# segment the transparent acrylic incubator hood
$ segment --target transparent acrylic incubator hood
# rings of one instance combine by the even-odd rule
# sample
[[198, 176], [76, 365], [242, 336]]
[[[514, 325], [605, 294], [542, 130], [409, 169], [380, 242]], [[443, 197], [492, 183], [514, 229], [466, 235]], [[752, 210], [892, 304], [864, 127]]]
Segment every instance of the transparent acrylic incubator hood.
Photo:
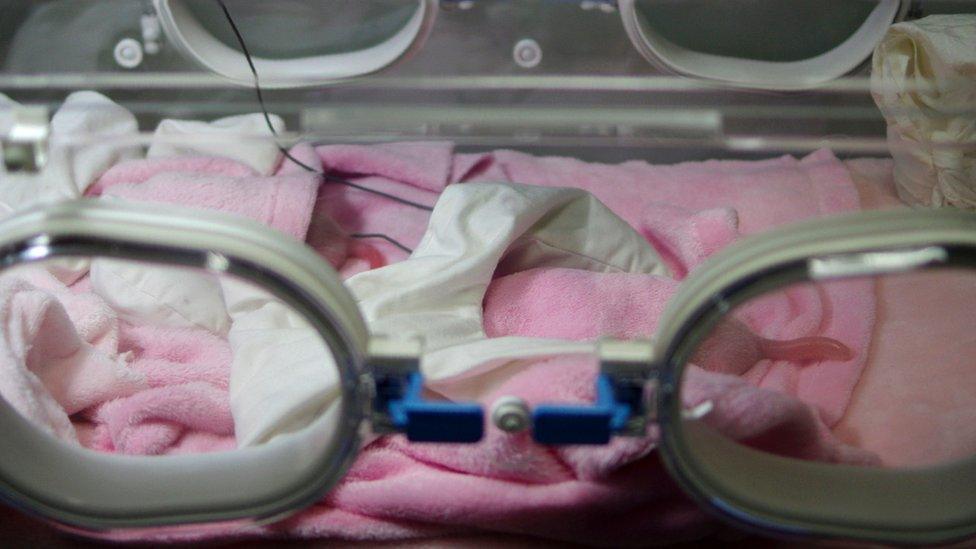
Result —
[[[705, 522], [722, 520], [756, 534], [931, 545], [976, 536], [976, 1], [857, 0], [8, 0], [0, 6], [0, 497], [8, 504], [72, 532], [120, 541], [260, 533], [284, 518], [327, 521], [321, 504], [381, 445], [432, 460], [431, 494], [456, 466], [469, 482], [512, 482], [505, 498], [552, 482], [518, 456], [559, 456], [564, 468], [612, 499], [621, 514], [654, 521], [651, 501], [622, 491], [613, 476], [632, 463], [659, 460]], [[537, 531], [506, 518], [443, 523], [411, 507], [408, 488], [376, 515], [403, 513], [432, 528], [486, 528], [580, 543], [636, 544], [620, 523], [571, 529], [564, 519]], [[564, 514], [594, 514], [585, 493]]]

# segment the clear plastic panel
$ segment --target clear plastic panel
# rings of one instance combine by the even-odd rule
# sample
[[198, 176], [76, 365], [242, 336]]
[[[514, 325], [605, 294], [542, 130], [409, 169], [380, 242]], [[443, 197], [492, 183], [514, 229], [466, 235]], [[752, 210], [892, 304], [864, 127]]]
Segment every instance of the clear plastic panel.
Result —
[[699, 344], [682, 379], [682, 396], [689, 411], [685, 422], [704, 425], [739, 445], [794, 459], [834, 464], [889, 468], [930, 468], [976, 457], [976, 353], [970, 328], [976, 300], [976, 270], [955, 268], [915, 271], [911, 273], [794, 284], [748, 300], [728, 313]]
[[815, 529], [821, 534], [864, 536], [866, 529], [887, 540], [944, 541], [972, 535], [974, 502], [970, 488], [976, 457], [974, 349], [969, 327], [976, 298], [976, 269], [955, 267], [922, 269], [901, 273], [796, 283], [749, 298], [719, 318], [698, 341], [680, 378], [679, 397], [684, 409], [676, 427], [689, 479], [709, 485], [709, 498], [719, 506], [733, 506], [751, 523]]
[[[661, 163], [719, 157], [754, 158], [784, 153], [801, 154], [826, 147], [843, 156], [885, 156], [895, 147], [918, 151], [971, 149], [973, 143], [957, 135], [940, 136], [922, 144], [916, 137], [900, 143], [886, 137], [886, 120], [915, 105], [890, 106], [883, 117], [870, 93], [867, 57], [855, 73], [801, 94], [728, 90], [705, 81], [664, 76], [643, 58], [631, 42], [612, 3], [543, 0], [530, 2], [442, 2], [424, 44], [377, 75], [322, 84], [310, 73], [311, 89], [263, 91], [268, 110], [285, 118], [280, 140], [286, 145], [299, 141], [329, 143], [445, 140], [472, 147], [504, 147], [612, 162], [639, 158]], [[140, 129], [148, 135], [162, 119], [211, 119], [260, 110], [254, 91], [200, 69], [158, 26], [151, 2], [85, 1], [5, 2], [0, 33], [0, 92], [24, 104], [46, 106], [52, 114], [71, 91], [97, 89], [136, 114]], [[371, 29], [356, 36], [387, 36], [387, 19], [402, 11], [398, 5], [371, 0], [351, 9], [343, 2], [314, 2], [318, 18], [301, 16], [310, 4], [291, 3], [259, 30], [254, 24], [264, 12], [247, 2], [230, 2], [242, 34], [256, 52], [295, 56], [314, 46], [324, 52], [335, 50], [328, 32], [307, 40], [308, 24], [322, 19], [346, 32], [356, 24]], [[213, 1], [191, 0], [188, 5], [199, 4], [200, 20], [234, 51], [233, 34]], [[936, 124], [973, 117], [972, 104], [964, 101], [923, 114]], [[974, 2], [927, 1], [912, 16], [952, 12], [976, 12]], [[141, 52], [138, 66], [120, 64], [117, 49], [124, 40], [134, 40]], [[300, 20], [291, 44], [274, 30]], [[329, 17], [327, 8], [341, 12], [342, 17]], [[149, 135], [134, 140], [145, 145]], [[829, 16], [847, 17], [832, 9]]]
[[[333, 0], [327, 4], [297, 0], [276, 1], [272, 4], [258, 0], [237, 0], [228, 6], [241, 15], [235, 19], [241, 33], [249, 38], [251, 53], [261, 58], [284, 59], [342, 53], [372, 47], [388, 39], [407, 24], [417, 7], [417, 0]], [[224, 45], [234, 50], [242, 51], [217, 2], [190, 1], [185, 4], [196, 19]]]
[[[804, 0], [787, 4], [782, 2], [757, 2], [752, 0], [715, 3], [704, 1], [664, 1], [647, 0], [636, 2], [643, 23], [678, 46], [704, 53], [776, 62], [797, 61], [823, 54], [844, 41], [862, 25], [877, 2], [864, 0], [837, 3], [824, 10], [824, 3], [816, 0]], [[766, 23], [774, 19], [780, 24], [771, 26]]]
[[316, 425], [313, 437], [321, 441], [324, 433], [335, 433], [342, 396], [336, 360], [321, 336], [301, 314], [259, 286], [230, 275], [131, 260], [84, 256], [48, 260], [0, 272], [0, 298], [5, 304], [3, 398], [38, 429], [68, 444], [99, 452], [131, 456], [153, 456], [224, 452], [259, 446]]
[[[436, 16], [403, 54], [362, 76], [324, 81], [314, 69], [297, 78], [302, 87], [280, 90], [262, 70], [253, 81], [234, 82], [207, 70], [163, 29], [155, 3], [124, 0], [9, 0], [0, 5], [0, 140], [7, 166], [0, 170], [0, 216], [40, 202], [123, 194], [131, 182], [136, 199], [197, 206], [243, 215], [304, 240], [346, 277], [404, 259], [420, 241], [442, 188], [465, 178], [451, 170], [463, 166], [511, 183], [578, 187], [593, 192], [660, 252], [675, 284], [710, 253], [734, 240], [799, 219], [855, 210], [919, 204], [973, 207], [974, 102], [971, 74], [930, 78], [931, 64], [915, 58], [898, 82], [873, 81], [869, 56], [839, 77], [801, 92], [760, 91], [671, 75], [647, 60], [629, 35], [614, 1], [436, 1]], [[966, 421], [976, 408], [967, 396], [965, 309], [976, 276], [969, 272], [942, 271], [789, 288], [737, 311], [716, 333], [687, 375], [737, 386], [744, 394], [763, 393], [791, 417], [768, 437], [725, 436], [731, 447], [758, 448], [766, 454], [905, 470], [955, 462], [976, 452]], [[254, 55], [276, 60], [348, 53], [381, 45], [409, 20], [418, 2], [386, 0], [261, 2], [226, 0], [242, 38], [214, 1], [187, 0], [182, 3], [224, 48], [241, 55], [241, 38]], [[342, 148], [308, 156], [292, 146], [448, 142], [451, 154], [439, 179], [428, 180], [432, 147], [394, 175], [334, 168]], [[594, 364], [562, 356], [551, 361], [532, 382], [546, 389], [534, 395], [492, 380], [492, 374], [457, 380], [457, 395], [449, 390], [450, 380], [434, 379], [430, 388], [448, 398], [475, 398], [488, 407], [507, 395], [535, 404], [591, 404], [592, 393], [564, 394], [538, 381], [569, 364], [583, 377], [595, 376]], [[771, 51], [762, 36], [710, 54], [748, 54], [769, 61], [805, 56], [839, 40], [869, 2], [853, 2], [843, 10], [814, 10], [812, 1], [803, 4], [818, 20], [792, 23], [833, 33]], [[858, 345], [833, 337], [797, 345], [770, 343], [794, 337], [765, 331], [747, 311], [762, 304], [791, 319], [812, 302], [819, 314], [788, 325], [803, 332], [829, 327], [837, 315], [871, 317]], [[806, 398], [799, 379], [815, 378], [822, 362], [846, 374], [846, 405]], [[645, 13], [671, 41], [701, 48], [704, 26], [685, 36], [674, 22], [682, 14], [676, 2], [657, 14]], [[910, 19], [938, 13], [976, 13], [976, 1], [925, 0], [902, 15]], [[703, 426], [721, 410], [706, 396], [688, 401], [687, 424]], [[268, 189], [292, 197], [293, 217], [263, 210]], [[700, 223], [716, 222], [718, 238], [704, 243], [680, 238]], [[521, 173], [492, 155], [499, 149], [578, 160], [519, 157]], [[196, 183], [219, 190], [204, 205], [174, 191]], [[273, 432], [261, 431], [245, 440], [256, 452], [275, 446]], [[672, 167], [661, 164], [711, 160], [768, 160], [763, 165], [707, 163]], [[210, 277], [208, 297], [226, 301], [228, 284]], [[902, 382], [898, 394], [871, 374], [883, 370]], [[244, 438], [231, 440], [226, 421], [220, 435], [232, 456]], [[510, 435], [493, 428], [488, 434], [528, 445], [528, 433]], [[87, 408], [69, 415], [87, 433]], [[768, 41], [782, 43], [789, 26], [777, 26]], [[132, 451], [140, 455], [168, 453], [171, 445]], [[382, 206], [364, 213], [369, 197], [358, 192], [372, 192]], [[769, 346], [782, 353], [775, 368], [764, 354]], [[726, 24], [727, 5], [705, 22]], [[933, 339], [959, 346], [945, 361], [946, 346], [930, 345]], [[835, 286], [846, 299], [823, 305]], [[653, 447], [656, 431], [631, 443]], [[237, 70], [250, 74], [246, 57], [239, 55]], [[651, 299], [655, 311], [666, 304], [663, 293]], [[233, 346], [230, 327], [217, 346]], [[266, 348], [252, 356], [278, 362]], [[167, 278], [174, 272], [154, 265], [150, 270]], [[937, 384], [959, 373], [959, 382], [946, 387]], [[295, 436], [281, 435], [300, 456]], [[233, 379], [217, 382], [231, 396]], [[327, 407], [303, 411], [321, 419]], [[158, 328], [168, 317], [148, 317]], [[114, 290], [98, 299], [119, 300]], [[232, 194], [246, 185], [255, 193]], [[945, 379], [929, 374], [944, 367]], [[39, 170], [22, 169], [34, 159]], [[179, 284], [176, 297], [192, 286]]]

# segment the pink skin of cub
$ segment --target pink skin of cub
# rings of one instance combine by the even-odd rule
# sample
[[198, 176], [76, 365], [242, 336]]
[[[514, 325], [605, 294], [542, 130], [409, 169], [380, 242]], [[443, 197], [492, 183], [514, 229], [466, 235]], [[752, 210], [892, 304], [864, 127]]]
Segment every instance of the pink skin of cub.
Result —
[[851, 360], [854, 354], [846, 345], [832, 338], [819, 336], [798, 338], [789, 340], [771, 340], [756, 335], [744, 324], [732, 317], [721, 320], [699, 347], [693, 355], [691, 362], [707, 370], [732, 375], [741, 375], [750, 369], [761, 360], [781, 360], [793, 362], [830, 361]]

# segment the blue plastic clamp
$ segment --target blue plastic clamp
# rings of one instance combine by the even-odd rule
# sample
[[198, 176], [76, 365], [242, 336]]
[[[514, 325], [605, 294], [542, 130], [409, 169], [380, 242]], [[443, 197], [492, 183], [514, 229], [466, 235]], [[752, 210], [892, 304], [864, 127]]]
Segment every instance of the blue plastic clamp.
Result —
[[608, 443], [612, 435], [625, 429], [631, 417], [643, 410], [641, 391], [633, 387], [616, 384], [609, 375], [599, 374], [596, 383], [596, 402], [591, 406], [569, 405], [540, 405], [533, 410], [533, 438], [538, 443], [552, 445], [568, 445], [575, 444], [602, 445]]
[[404, 432], [409, 440], [415, 442], [436, 442], [473, 443], [481, 440], [484, 433], [484, 413], [480, 405], [472, 403], [460, 403], [423, 400], [422, 396], [423, 384], [423, 376], [417, 371], [408, 373], [406, 377], [399, 375], [382, 375], [376, 379], [376, 405], [386, 411], [392, 426], [396, 431]]

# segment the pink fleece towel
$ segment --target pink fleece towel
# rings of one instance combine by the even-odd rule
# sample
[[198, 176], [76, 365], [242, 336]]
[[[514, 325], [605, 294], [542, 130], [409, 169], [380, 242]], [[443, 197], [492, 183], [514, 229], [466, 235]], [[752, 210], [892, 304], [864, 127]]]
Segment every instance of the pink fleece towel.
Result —
[[[712, 364], [710, 370], [744, 375], [756, 385], [793, 395], [817, 407], [826, 425], [833, 426], [843, 415], [868, 356], [874, 320], [874, 298], [868, 281], [833, 282], [825, 287], [804, 286], [786, 289], [747, 304], [735, 314], [756, 334], [771, 342], [828, 338], [841, 344], [833, 350], [827, 348], [803, 361], [794, 353], [753, 353], [751, 362], [738, 361], [734, 364]], [[663, 309], [677, 288], [676, 280], [644, 275], [596, 273], [562, 269], [537, 269], [500, 277], [492, 285], [485, 300], [485, 330], [491, 336], [513, 335], [571, 339], [595, 339], [604, 335], [621, 338], [652, 338]], [[654, 244], [672, 271], [682, 278], [710, 255], [738, 238], [736, 213], [725, 208], [691, 212], [672, 206], [654, 205], [644, 223], [646, 237]], [[721, 350], [729, 356], [728, 345]]]
[[144, 378], [147, 388], [135, 394], [109, 401], [88, 410], [78, 419], [79, 437], [86, 446], [100, 451], [138, 455], [228, 450], [236, 447], [229, 404], [228, 385], [232, 356], [228, 342], [204, 329], [163, 328], [158, 326], [139, 326], [122, 322], [119, 350], [128, 357], [130, 369]]
[[319, 184], [318, 176], [309, 173], [263, 177], [247, 173], [248, 167], [229, 160], [220, 161], [204, 158], [185, 158], [181, 164], [171, 159], [136, 161], [116, 166], [100, 179], [89, 195], [106, 195], [135, 201], [174, 204], [225, 212], [256, 220], [300, 240], [305, 240]]
[[[523, 533], [585, 543], [616, 545], [694, 538], [706, 535], [710, 521], [675, 488], [653, 452], [655, 438], [619, 440], [606, 447], [549, 449], [532, 444], [525, 435], [509, 436], [490, 429], [485, 441], [472, 446], [407, 444], [401, 437], [384, 437], [365, 449], [344, 482], [321, 504], [277, 525], [225, 534], [332, 536], [359, 539], [396, 539], [482, 530]], [[798, 161], [788, 157], [759, 162], [708, 162], [659, 167], [635, 161], [619, 165], [593, 164], [566, 158], [539, 158], [509, 151], [473, 155], [455, 154], [451, 145], [417, 143], [376, 146], [330, 146], [317, 149], [322, 168], [352, 178], [353, 182], [431, 206], [444, 186], [469, 181], [509, 181], [527, 184], [580, 187], [593, 193], [650, 239], [680, 279], [702, 260], [738, 237], [795, 220], [856, 209], [858, 199], [843, 165], [824, 151]], [[197, 158], [138, 161], [115, 166], [93, 188], [92, 194], [219, 209], [250, 217], [307, 240], [347, 274], [402, 259], [406, 254], [380, 239], [347, 241], [348, 233], [385, 233], [412, 247], [425, 231], [428, 213], [349, 186], [326, 182], [314, 201], [315, 178], [287, 160], [274, 178], [259, 178], [250, 168], [230, 160]], [[225, 383], [231, 357], [225, 342], [198, 331], [170, 331], [120, 324], [117, 349], [144, 384], [137, 391], [95, 404], [73, 417], [83, 443], [97, 450], [143, 454], [222, 450], [234, 447]], [[499, 274], [485, 301], [486, 330], [493, 334], [547, 331], [578, 340], [608, 334], [629, 337], [651, 333], [677, 281], [629, 274], [603, 280], [592, 273], [554, 269]], [[690, 368], [688, 405], [711, 399], [716, 410], [703, 420], [735, 439], [787, 455], [834, 462], [873, 464], [875, 457], [837, 442], [825, 426], [826, 410], [842, 411], [858, 370], [842, 370], [840, 389], [825, 382], [803, 397], [818, 405], [819, 411], [793, 397], [756, 387], [745, 378]], [[517, 394], [532, 402], [584, 402], [593, 398], [595, 365], [569, 357], [535, 362], [501, 384], [484, 402], [502, 394]], [[544, 293], [569, 285], [576, 299], [557, 301], [547, 308], [519, 288], [534, 288]], [[293, 151], [304, 163], [316, 160], [309, 146]], [[572, 309], [587, 306], [595, 319], [584, 322]], [[750, 327], [762, 337], [774, 328], [761, 322]], [[764, 313], [770, 321], [784, 314], [774, 306]], [[860, 340], [843, 342], [849, 349], [862, 350]], [[809, 304], [813, 319], [825, 309]], [[856, 327], [870, 327], [871, 318], [862, 318]], [[805, 316], [795, 325], [808, 328], [811, 321]], [[799, 328], [787, 335], [811, 335]], [[443, 381], [462, 385], [472, 379]]]
[[0, 275], [0, 321], [3, 327], [0, 343], [0, 395], [19, 412], [47, 432], [65, 441], [77, 443], [77, 436], [68, 416], [105, 401], [132, 394], [145, 387], [145, 381], [139, 373], [131, 370], [116, 356], [117, 320], [111, 309], [96, 296], [75, 294], [43, 269], [28, 266]]

